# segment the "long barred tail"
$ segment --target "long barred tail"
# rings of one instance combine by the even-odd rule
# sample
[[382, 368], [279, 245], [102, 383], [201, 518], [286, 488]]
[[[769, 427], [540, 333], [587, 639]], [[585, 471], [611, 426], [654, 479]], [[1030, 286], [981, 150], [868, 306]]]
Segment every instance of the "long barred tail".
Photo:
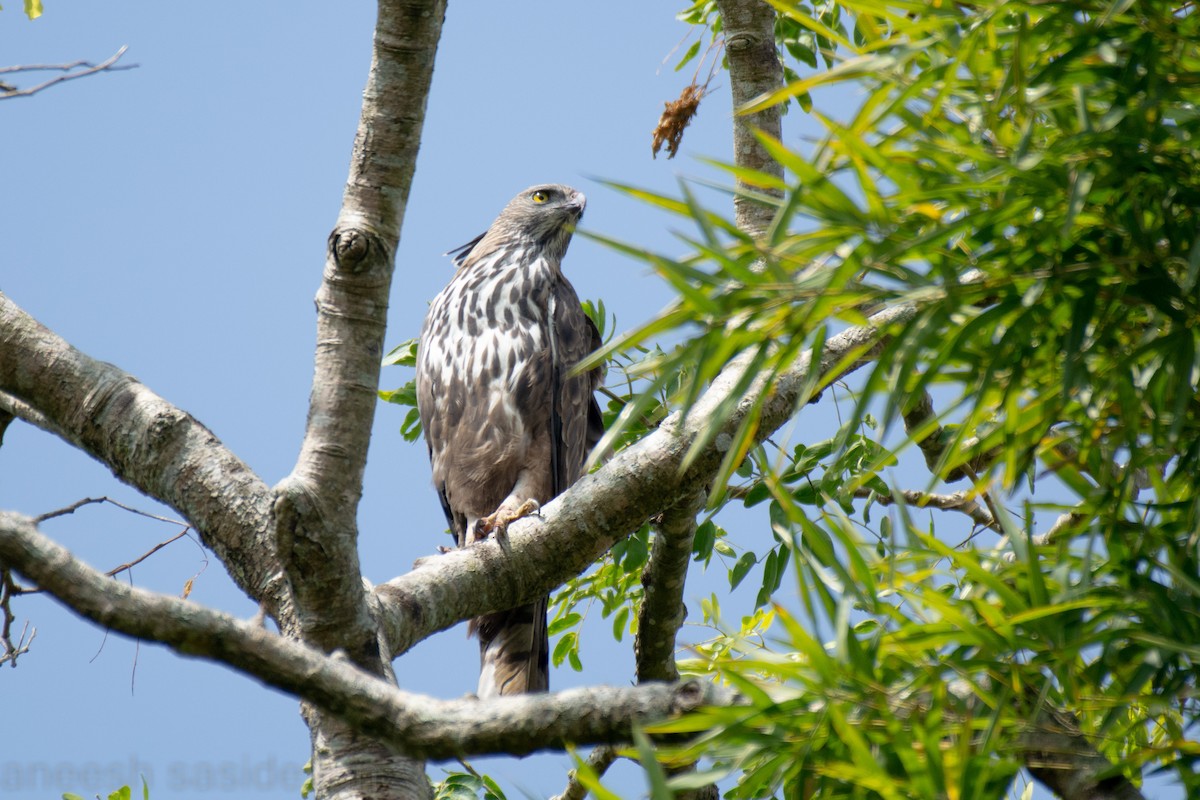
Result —
[[547, 598], [533, 604], [473, 619], [471, 627], [480, 637], [481, 671], [477, 694], [479, 698], [547, 691], [549, 645], [547, 629]]

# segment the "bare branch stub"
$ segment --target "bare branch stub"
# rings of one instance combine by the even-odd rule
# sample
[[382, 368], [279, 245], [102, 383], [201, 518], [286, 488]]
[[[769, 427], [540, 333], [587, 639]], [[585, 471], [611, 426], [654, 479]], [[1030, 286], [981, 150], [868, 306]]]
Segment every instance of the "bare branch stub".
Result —
[[[598, 777], [602, 776], [618, 757], [617, 749], [610, 745], [600, 745], [592, 750], [585, 762], [586, 767]], [[577, 770], [571, 770], [568, 774], [568, 782], [566, 787], [560, 795], [555, 796], [550, 800], [584, 800], [588, 793], [586, 786], [579, 778]]]
[[63, 64], [37, 64], [0, 67], [0, 74], [23, 74], [36, 71], [58, 71], [63, 73], [33, 86], [23, 89], [6, 81], [0, 82], [0, 100], [18, 97], [28, 97], [52, 86], [66, 81], [102, 72], [124, 70], [136, 68], [137, 64], [116, 65], [129, 47], [122, 45], [115, 54], [101, 62], [97, 63], [82, 60]]

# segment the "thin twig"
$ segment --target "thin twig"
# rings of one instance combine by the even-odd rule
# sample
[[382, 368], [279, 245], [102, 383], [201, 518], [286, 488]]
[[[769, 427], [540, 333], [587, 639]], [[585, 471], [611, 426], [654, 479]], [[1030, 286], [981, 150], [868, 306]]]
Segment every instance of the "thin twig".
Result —
[[44, 521], [60, 516], [71, 514], [85, 505], [101, 503], [107, 503], [128, 512], [157, 521], [179, 526], [190, 527], [186, 522], [153, 514], [124, 504], [106, 496], [94, 498], [86, 498], [61, 509], [45, 513], [35, 518], [35, 522], [40, 525]]
[[[47, 520], [71, 514], [85, 506], [94, 504], [107, 503], [127, 512], [160, 522], [181, 526], [179, 533], [157, 544], [137, 558], [114, 567], [105, 573], [109, 578], [128, 571], [165, 547], [186, 536], [192, 531], [192, 526], [182, 521], [150, 513], [124, 504], [106, 496], [92, 498], [85, 498], [62, 508], [35, 517], [34, 522], [39, 525]], [[41, 593], [41, 588], [21, 586], [13, 583], [6, 597]], [[184, 598], [190, 593], [192, 582], [208, 567], [208, 561], [205, 555], [201, 568], [185, 583]], [[203, 552], [203, 548], [197, 541], [197, 545]]]
[[24, 89], [18, 89], [6, 83], [0, 91], [0, 100], [16, 97], [28, 97], [59, 83], [104, 71], [126, 70], [136, 68], [137, 64], [114, 66], [127, 50], [129, 46], [123, 45], [115, 54], [104, 61], [96, 64], [83, 60], [59, 65], [47, 64], [21, 65], [0, 68], [0, 74], [7, 74], [43, 70], [56, 70], [64, 73], [35, 86]]

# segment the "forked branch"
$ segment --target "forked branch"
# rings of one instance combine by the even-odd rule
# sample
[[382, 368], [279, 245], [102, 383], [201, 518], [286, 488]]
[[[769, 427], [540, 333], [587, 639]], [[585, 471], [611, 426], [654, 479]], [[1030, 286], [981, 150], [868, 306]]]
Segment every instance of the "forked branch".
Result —
[[83, 60], [60, 64], [35, 64], [0, 67], [0, 75], [15, 75], [41, 71], [57, 71], [62, 73], [35, 85], [25, 88], [20, 88], [4, 79], [0, 79], [0, 100], [18, 97], [28, 97], [60, 83], [107, 71], [127, 70], [137, 68], [136, 64], [120, 65], [116, 64], [126, 52], [129, 46], [121, 46], [115, 54], [101, 62], [95, 63]]

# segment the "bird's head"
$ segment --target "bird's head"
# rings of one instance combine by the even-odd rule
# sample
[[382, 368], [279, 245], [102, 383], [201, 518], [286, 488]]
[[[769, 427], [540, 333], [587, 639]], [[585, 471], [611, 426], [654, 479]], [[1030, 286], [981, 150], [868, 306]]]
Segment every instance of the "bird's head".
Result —
[[586, 205], [586, 198], [584, 194], [568, 186], [557, 184], [535, 185], [520, 193], [508, 203], [492, 227], [503, 231], [506, 237], [531, 242], [544, 251], [547, 257], [557, 261], [561, 259], [566, 250], [575, 227], [582, 216]]

